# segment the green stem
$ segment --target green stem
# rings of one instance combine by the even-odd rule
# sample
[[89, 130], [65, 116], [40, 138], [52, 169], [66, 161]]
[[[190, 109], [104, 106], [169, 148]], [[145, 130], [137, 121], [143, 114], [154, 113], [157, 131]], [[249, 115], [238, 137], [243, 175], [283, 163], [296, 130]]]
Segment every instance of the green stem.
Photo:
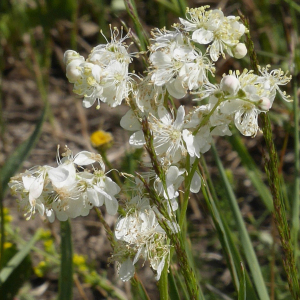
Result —
[[[181, 229], [183, 225], [186, 215], [186, 211], [188, 206], [190, 191], [191, 182], [197, 168], [199, 159], [197, 157], [194, 162], [190, 171], [188, 169], [188, 176], [186, 177], [185, 184], [185, 192], [183, 202], [183, 206], [182, 204], [179, 220], [179, 225]], [[188, 160], [188, 165], [189, 163], [189, 158]]]
[[159, 287], [160, 299], [163, 300], [167, 300], [169, 299], [168, 292], [168, 265], [166, 262], [160, 278], [158, 285], [159, 283]]
[[114, 170], [112, 171], [112, 175], [117, 184], [118, 184], [121, 188], [123, 184], [121, 180], [120, 179], [118, 172], [115, 170], [112, 169], [114, 169], [111, 163], [108, 159], [105, 151], [101, 151], [101, 150], [99, 151], [101, 155], [103, 160], [106, 165], [110, 170]]
[[96, 207], [94, 208], [100, 221], [104, 227], [104, 228], [106, 232], [107, 237], [111, 245], [112, 249], [114, 249], [115, 245], [116, 244], [114, 239], [114, 235], [108, 224], [106, 222], [104, 218], [100, 209]]
[[61, 238], [61, 264], [59, 280], [59, 291], [58, 300], [73, 300], [72, 294], [73, 284], [73, 254], [72, 239], [70, 221], [69, 220], [60, 222], [61, 234], [60, 232]]
[[222, 98], [219, 98], [218, 101], [213, 108], [203, 119], [194, 131], [193, 134], [194, 135], [196, 135], [200, 128], [208, 123], [209, 119], [214, 112], [223, 100]]

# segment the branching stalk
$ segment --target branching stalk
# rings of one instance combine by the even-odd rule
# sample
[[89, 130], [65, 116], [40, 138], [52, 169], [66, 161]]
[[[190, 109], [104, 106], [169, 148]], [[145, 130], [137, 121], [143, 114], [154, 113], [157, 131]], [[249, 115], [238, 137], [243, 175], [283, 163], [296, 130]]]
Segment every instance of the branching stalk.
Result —
[[[261, 114], [262, 128], [268, 154], [269, 158], [264, 157], [265, 163], [265, 167], [271, 191], [273, 197], [275, 222], [278, 230], [283, 251], [283, 263], [289, 286], [290, 291], [294, 299], [300, 299], [300, 292], [297, 267], [296, 266], [290, 231], [286, 216], [285, 206], [282, 194], [283, 193], [278, 172], [278, 157], [273, 140], [271, 125], [269, 117], [267, 114]], [[253, 42], [249, 31], [246, 35], [246, 43], [250, 58], [252, 68], [256, 74], [259, 74], [258, 65], [259, 65]], [[247, 19], [240, 12], [241, 19], [246, 27], [249, 29], [249, 24]]]

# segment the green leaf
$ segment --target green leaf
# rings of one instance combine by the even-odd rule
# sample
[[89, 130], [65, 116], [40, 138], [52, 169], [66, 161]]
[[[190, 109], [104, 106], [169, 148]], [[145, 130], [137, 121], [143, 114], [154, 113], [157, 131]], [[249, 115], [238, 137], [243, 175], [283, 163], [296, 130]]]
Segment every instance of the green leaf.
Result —
[[[218, 200], [211, 178], [206, 166], [206, 163], [203, 157], [201, 159], [202, 166], [204, 170], [205, 177], [203, 177], [202, 191], [215, 226], [227, 263], [229, 269], [237, 292], [239, 291], [240, 282], [243, 275], [240, 267], [241, 261], [241, 257], [237, 248], [234, 237], [232, 232], [229, 228], [223, 214], [220, 211]], [[256, 293], [252, 285], [248, 274], [245, 270], [246, 280], [246, 290], [247, 294], [251, 300], [256, 300], [257, 298]]]
[[235, 196], [232, 188], [226, 175], [225, 171], [214, 144], [212, 144], [212, 152], [221, 176], [222, 181], [224, 186], [226, 190], [228, 200], [233, 214], [235, 219], [241, 242], [245, 255], [254, 283], [256, 289], [260, 299], [262, 300], [266, 300], [270, 299], [267, 290], [257, 258], [247, 230], [240, 210]]
[[[21, 262], [12, 272], [9, 276], [4, 282], [0, 284], [0, 300], [13, 300], [22, 286], [29, 278], [31, 274], [32, 270], [32, 266], [31, 259], [28, 253]], [[3, 261], [4, 265], [18, 253], [17, 245], [13, 244], [9, 247], [5, 248], [3, 255]]]
[[172, 270], [170, 270], [170, 272], [168, 274], [169, 289], [169, 293], [170, 299], [175, 300], [181, 300], [177, 287], [173, 274]]
[[166, 0], [154, 0], [163, 6], [169, 11], [171, 11], [177, 15], [180, 15], [180, 7], [179, 9], [177, 1], [171, 1], [173, 2]]
[[169, 264], [165, 263], [163, 270], [161, 274], [161, 276], [158, 283], [160, 298], [162, 300], [167, 300], [169, 299], [168, 290], [169, 290], [168, 283], [168, 265]]
[[47, 117], [48, 104], [46, 104], [42, 113], [37, 123], [34, 131], [30, 137], [20, 145], [18, 147], [10, 156], [6, 161], [1, 170], [0, 174], [3, 196], [8, 185], [8, 183], [11, 177], [15, 174], [29, 154], [31, 150], [36, 144], [39, 138], [42, 128], [43, 123]]
[[137, 45], [140, 51], [146, 51], [147, 49], [148, 43], [149, 45], [148, 35], [144, 29], [144, 28], [142, 25], [136, 9], [136, 6], [134, 0], [124, 0], [127, 12], [134, 23], [136, 32], [139, 39], [139, 44]]
[[238, 300], [246, 300], [246, 279], [244, 267], [242, 263], [241, 262], [241, 267], [242, 275], [240, 280], [238, 296]]
[[72, 294], [73, 284], [73, 255], [71, 230], [70, 221], [68, 220], [60, 223], [61, 233], [60, 232], [61, 238], [61, 264], [59, 282], [59, 293], [58, 300], [73, 300]]
[[264, 174], [260, 171], [257, 167], [254, 161], [238, 135], [234, 134], [234, 135], [228, 138], [231, 144], [234, 149], [238, 153], [243, 165], [245, 168], [248, 176], [259, 195], [261, 199], [267, 208], [269, 212], [272, 212], [274, 208], [273, 205], [273, 199], [269, 189], [264, 183], [262, 179]]
[[150, 300], [150, 297], [149, 297], [145, 288], [143, 284], [139, 278], [137, 274], [135, 274], [135, 276], [130, 280], [131, 286], [132, 299], [141, 300]]
[[12, 273], [21, 263], [28, 254], [31, 249], [36, 242], [39, 238], [40, 234], [40, 231], [37, 231], [30, 241], [20, 250], [11, 258], [5, 267], [1, 270], [0, 275], [0, 285], [5, 282]]

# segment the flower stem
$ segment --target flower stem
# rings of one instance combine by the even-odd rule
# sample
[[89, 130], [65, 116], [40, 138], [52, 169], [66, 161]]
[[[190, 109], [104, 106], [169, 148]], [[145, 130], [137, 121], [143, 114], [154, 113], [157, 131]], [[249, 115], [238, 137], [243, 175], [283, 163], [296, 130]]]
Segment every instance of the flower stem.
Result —
[[103, 160], [106, 165], [110, 170], [113, 170], [112, 172], [112, 175], [117, 184], [121, 187], [124, 184], [121, 181], [119, 176], [116, 170], [114, 170], [112, 169], [114, 169], [112, 165], [108, 159], [106, 155], [106, 151], [104, 150], [99, 150], [99, 152], [101, 155]]
[[[264, 157], [265, 161], [265, 169], [273, 198], [275, 223], [280, 236], [280, 239], [283, 250], [283, 264], [286, 274], [291, 295], [298, 300], [300, 299], [300, 292], [297, 267], [296, 266], [294, 253], [291, 238], [290, 229], [287, 221], [284, 201], [282, 196], [283, 192], [278, 171], [278, 157], [273, 140], [271, 125], [269, 117], [267, 114], [261, 114], [262, 126], [263, 133], [269, 158]], [[246, 44], [249, 54], [252, 67], [255, 73], [259, 74], [258, 66], [259, 64], [249, 30], [246, 36]], [[242, 21], [247, 28], [249, 29], [249, 23], [245, 16], [239, 13]]]
[[[191, 169], [188, 173], [188, 176], [186, 176], [185, 185], [185, 192], [183, 202], [183, 206], [182, 204], [179, 220], [179, 225], [181, 229], [182, 229], [186, 215], [186, 211], [188, 206], [189, 194], [190, 194], [189, 192], [192, 179], [194, 174], [197, 169], [198, 163], [199, 158], [196, 158], [193, 164]], [[188, 158], [188, 162], [189, 164], [189, 160]]]
[[168, 292], [168, 265], [169, 264], [165, 263], [163, 271], [162, 270], [161, 276], [159, 282], [159, 287], [160, 299], [163, 300], [167, 300], [169, 299]]
[[212, 109], [203, 119], [195, 130], [194, 129], [193, 135], [196, 135], [198, 131], [199, 131], [202, 126], [206, 125], [209, 120], [210, 117], [214, 112], [223, 100], [222, 98], [219, 98], [218, 101]]

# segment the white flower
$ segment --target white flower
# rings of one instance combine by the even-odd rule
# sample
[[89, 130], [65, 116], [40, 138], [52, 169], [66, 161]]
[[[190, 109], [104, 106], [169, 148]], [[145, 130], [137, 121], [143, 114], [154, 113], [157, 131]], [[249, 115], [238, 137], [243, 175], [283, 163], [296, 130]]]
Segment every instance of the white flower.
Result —
[[41, 167], [36, 167], [29, 171], [27, 171], [16, 176], [11, 178], [9, 184], [8, 184], [14, 194], [20, 194], [22, 201], [20, 204], [27, 213], [24, 215], [28, 215], [27, 220], [31, 218], [35, 214], [36, 208], [42, 216], [45, 211], [45, 206], [43, 202], [43, 195], [42, 195], [44, 187], [47, 183], [46, 177], [47, 175], [47, 170], [51, 167], [47, 166]]
[[214, 10], [207, 10], [210, 6], [204, 6], [199, 8], [189, 9], [188, 7], [186, 15], [187, 20], [180, 18], [180, 22], [183, 24], [186, 31], [192, 31], [192, 40], [200, 44], [207, 44], [212, 43], [209, 48], [210, 56], [213, 61], [217, 61], [221, 53], [224, 57], [224, 50], [227, 50], [228, 53], [233, 56], [231, 51], [238, 45], [240, 37], [244, 34], [246, 30], [243, 24], [238, 22], [239, 18], [231, 16], [225, 17], [221, 10], [216, 9]]
[[84, 62], [76, 67], [80, 73], [80, 75], [74, 83], [74, 93], [84, 96], [83, 106], [87, 108], [92, 106], [96, 100], [100, 98], [103, 92], [103, 86], [100, 84], [103, 79], [103, 69], [99, 66], [88, 62]]
[[273, 102], [277, 91], [285, 101], [291, 101], [289, 95], [286, 95], [286, 92], [281, 90], [279, 87], [281, 85], [285, 85], [290, 81], [292, 77], [287, 75], [287, 71], [285, 74], [281, 69], [276, 69], [269, 72], [270, 65], [267, 65], [265, 68], [259, 67], [259, 70], [262, 75], [263, 79], [262, 81], [265, 89], [270, 91], [269, 99], [271, 102], [271, 106]]
[[[170, 246], [167, 243], [167, 239], [166, 234], [159, 224], [154, 211], [150, 206], [147, 199], [137, 196], [128, 203], [128, 212], [126, 216], [119, 219], [116, 226], [115, 232], [115, 236], [118, 243], [118, 253], [115, 254], [116, 258], [121, 257], [121, 261], [123, 261], [119, 270], [120, 279], [127, 282], [134, 274], [134, 266], [139, 258], [149, 259], [150, 264], [157, 274], [156, 278], [158, 281], [165, 263], [169, 257]], [[133, 257], [133, 253], [135, 253], [133, 260], [131, 258]]]
[[209, 82], [208, 77], [207, 77], [209, 72], [213, 76], [215, 69], [213, 63], [208, 59], [206, 54], [204, 55], [199, 51], [196, 53], [198, 54], [193, 62], [187, 63], [185, 64], [183, 70], [182, 68], [179, 74], [179, 75], [182, 79], [183, 77], [184, 86], [185, 86], [190, 90], [195, 90], [201, 87], [206, 83]]
[[121, 104], [122, 100], [127, 97], [130, 89], [128, 85], [129, 78], [128, 75], [128, 65], [124, 63], [121, 63], [117, 61], [112, 61], [107, 67], [104, 72], [105, 77], [103, 81], [103, 91], [100, 99], [111, 107], [115, 107]]
[[112, 29], [111, 27], [111, 42], [107, 42], [107, 44], [102, 44], [95, 47], [91, 52], [88, 58], [88, 61], [92, 62], [100, 66], [105, 67], [109, 65], [113, 61], [117, 61], [121, 63], [129, 64], [132, 60], [131, 56], [128, 52], [128, 46], [123, 42], [131, 36], [128, 34], [123, 37], [123, 28], [120, 33], [119, 30], [115, 27]]
[[287, 78], [281, 71], [268, 74], [266, 69], [261, 69], [264, 76], [259, 76], [250, 71], [244, 70], [241, 75], [238, 71], [231, 73], [223, 78], [221, 82], [219, 91], [216, 90], [210, 97], [210, 101], [212, 105], [219, 100], [213, 95], [217, 95], [221, 91], [224, 94], [219, 94], [218, 96], [222, 101], [211, 118], [210, 119], [212, 125], [219, 125], [222, 123], [217, 121], [218, 119], [226, 121], [226, 119], [232, 117], [235, 124], [238, 129], [243, 135], [250, 136], [255, 136], [259, 128], [257, 122], [259, 112], [265, 112], [270, 109], [276, 93], [276, 90], [279, 90], [278, 84], [283, 84], [288, 82], [290, 78]]
[[178, 197], [179, 193], [178, 194], [177, 190], [183, 181], [185, 177], [181, 176], [185, 171], [186, 170], [179, 170], [178, 167], [174, 166], [170, 166], [166, 171], [165, 176], [166, 186], [167, 190], [164, 190], [164, 188], [163, 184], [159, 178], [155, 179], [154, 186], [158, 194], [163, 196], [166, 200], [170, 199], [170, 200], [175, 198]]
[[163, 107], [160, 108], [162, 109], [158, 112], [159, 118], [151, 116], [149, 124], [150, 128], [153, 133], [153, 144], [156, 152], [159, 156], [163, 157], [167, 157], [171, 162], [175, 163], [179, 161], [187, 152], [185, 148], [182, 136], [182, 131], [184, 123], [185, 112], [183, 106], [180, 106], [177, 112], [177, 115], [175, 120], [171, 117], [167, 110]]
[[[36, 207], [42, 216], [44, 213], [50, 222], [54, 221], [55, 217], [61, 221], [80, 216], [87, 216], [92, 206], [101, 206], [105, 202], [108, 213], [115, 214], [118, 207], [118, 202], [114, 196], [121, 190], [111, 179], [104, 174], [104, 166], [101, 155], [92, 153], [87, 151], [83, 151], [74, 156], [70, 150], [66, 147], [66, 151], [62, 154], [63, 158], [57, 157], [58, 166], [54, 168], [48, 166], [38, 167], [12, 178], [9, 185], [13, 192], [20, 193], [23, 200], [22, 204], [29, 215], [28, 219], [34, 214]], [[86, 171], [78, 171], [75, 165], [80, 167], [96, 163], [100, 164], [100, 171], [93, 166], [94, 174]]]
[[67, 77], [71, 83], [74, 83], [74, 93], [84, 96], [83, 102], [83, 106], [87, 108], [92, 106], [97, 99], [98, 103], [97, 109], [100, 107], [100, 100], [107, 103], [112, 107], [114, 107], [121, 104], [122, 100], [127, 97], [131, 89], [130, 78], [128, 71], [128, 66], [132, 59], [130, 54], [128, 52], [128, 47], [124, 44], [124, 40], [128, 38], [129, 34], [122, 38], [122, 31], [121, 33], [121, 37], [118, 41], [119, 32], [115, 27], [111, 32], [112, 38], [111, 42], [104, 45], [99, 45], [94, 48], [86, 61], [77, 52], [69, 50], [65, 52], [64, 60], [66, 64], [66, 71]]
[[189, 43], [187, 39], [180, 33], [176, 31], [176, 32], [172, 34], [168, 33], [163, 36], [158, 37], [165, 42], [163, 44], [161, 47], [157, 46], [160, 43], [153, 44], [156, 46], [151, 48], [153, 52], [150, 55], [149, 59], [152, 65], [153, 69], [151, 78], [156, 86], [161, 86], [168, 83], [173, 79], [173, 84], [175, 79], [177, 79], [176, 86], [167, 86], [168, 90], [170, 87], [170, 94], [173, 90], [174, 97], [181, 98], [186, 94], [186, 90], [183, 86], [181, 77], [179, 75], [181, 71], [185, 66], [186, 63], [191, 62], [196, 58], [196, 53]]

